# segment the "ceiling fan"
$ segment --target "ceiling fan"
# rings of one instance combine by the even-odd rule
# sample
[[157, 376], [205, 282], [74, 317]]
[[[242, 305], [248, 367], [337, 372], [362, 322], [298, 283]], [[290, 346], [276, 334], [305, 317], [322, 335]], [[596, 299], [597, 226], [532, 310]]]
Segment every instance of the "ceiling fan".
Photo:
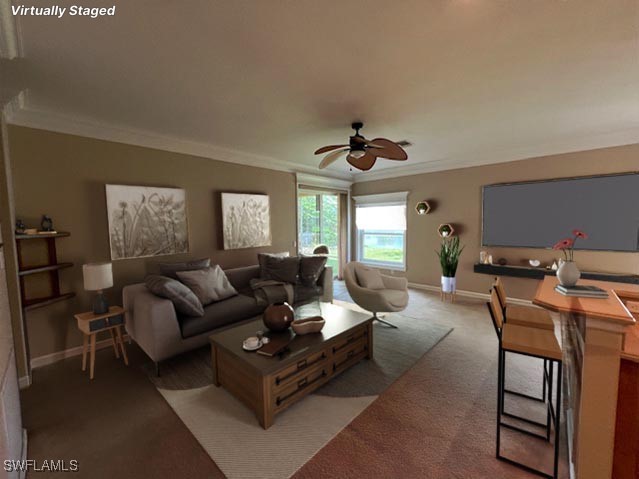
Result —
[[355, 130], [355, 134], [350, 137], [349, 144], [335, 145], [330, 145], [320, 148], [315, 151], [316, 155], [330, 152], [322, 160], [319, 165], [319, 169], [324, 169], [344, 155], [350, 165], [363, 171], [368, 171], [373, 167], [378, 158], [401, 161], [407, 160], [407, 155], [403, 147], [411, 146], [411, 143], [407, 141], [394, 142], [384, 138], [376, 138], [369, 141], [360, 134], [359, 130], [364, 127], [362, 122], [354, 122], [351, 126]]

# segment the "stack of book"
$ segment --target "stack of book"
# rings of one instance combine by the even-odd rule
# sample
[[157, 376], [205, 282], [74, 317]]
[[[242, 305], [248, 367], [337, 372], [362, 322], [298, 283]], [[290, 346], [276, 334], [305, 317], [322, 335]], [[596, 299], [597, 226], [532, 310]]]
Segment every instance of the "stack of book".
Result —
[[608, 298], [608, 293], [604, 290], [596, 286], [588, 285], [577, 285], [570, 287], [565, 286], [561, 285], [557, 285], [554, 290], [563, 295], [568, 296], [574, 297], [597, 298], [603, 299]]

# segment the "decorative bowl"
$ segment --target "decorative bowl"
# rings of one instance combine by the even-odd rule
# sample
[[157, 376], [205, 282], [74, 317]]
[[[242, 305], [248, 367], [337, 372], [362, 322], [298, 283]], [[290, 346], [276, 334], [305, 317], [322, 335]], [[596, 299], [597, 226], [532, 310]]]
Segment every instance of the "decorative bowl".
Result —
[[294, 319], [294, 310], [288, 303], [283, 302], [281, 303], [275, 303], [268, 306], [264, 312], [263, 317], [263, 324], [270, 330], [276, 332], [287, 330], [290, 326]]
[[535, 259], [531, 259], [527, 262], [529, 262], [530, 266], [535, 267], [535, 268], [540, 266], [541, 264], [540, 260]]
[[297, 334], [301, 335], [320, 332], [323, 328], [325, 324], [325, 320], [320, 316], [312, 317], [293, 321], [292, 326], [293, 331]]

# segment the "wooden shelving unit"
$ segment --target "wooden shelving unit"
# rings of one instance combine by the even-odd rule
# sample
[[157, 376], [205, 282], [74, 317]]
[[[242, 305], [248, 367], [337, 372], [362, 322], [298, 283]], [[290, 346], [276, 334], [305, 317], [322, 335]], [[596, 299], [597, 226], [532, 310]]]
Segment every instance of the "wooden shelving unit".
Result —
[[[505, 276], [534, 279], [540, 280], [549, 275], [556, 275], [556, 271], [547, 268], [509, 265], [486, 264], [476, 263], [473, 268], [475, 273], [486, 274], [496, 276]], [[614, 282], [633, 284], [639, 284], [639, 275], [592, 272], [585, 272], [581, 271], [581, 279], [585, 279]]]
[[[15, 235], [18, 264], [18, 272], [23, 313], [23, 326], [25, 338], [25, 346], [28, 360], [30, 364], [30, 356], [26, 317], [27, 312], [75, 297], [75, 292], [61, 293], [59, 271], [72, 267], [74, 263], [68, 262], [58, 263], [56, 247], [56, 239], [70, 236], [70, 232], [56, 232], [58, 233], [33, 235], [19, 234]], [[24, 257], [23, 242], [45, 241], [47, 251], [47, 263], [28, 267]], [[50, 294], [40, 297], [29, 298], [27, 295], [26, 278], [33, 275], [48, 275]]]
[[[18, 234], [15, 236], [16, 240], [18, 261], [18, 273], [20, 284], [21, 298], [24, 311], [29, 311], [74, 297], [76, 293], [62, 293], [60, 290], [59, 271], [73, 266], [73, 263], [69, 262], [58, 263], [56, 247], [56, 239], [70, 236], [70, 232], [58, 232], [50, 234], [38, 234], [34, 235]], [[25, 241], [38, 241], [36, 240], [45, 241], [47, 247], [48, 263], [35, 266], [26, 266], [23, 254], [21, 243]], [[48, 274], [51, 293], [45, 297], [33, 298], [28, 298], [26, 292], [25, 277], [36, 274]]]

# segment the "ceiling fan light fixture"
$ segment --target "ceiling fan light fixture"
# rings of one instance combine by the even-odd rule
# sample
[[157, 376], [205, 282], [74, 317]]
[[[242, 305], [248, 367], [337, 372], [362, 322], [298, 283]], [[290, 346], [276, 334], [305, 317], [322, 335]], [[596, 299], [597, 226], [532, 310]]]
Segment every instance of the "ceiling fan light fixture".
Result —
[[365, 155], [365, 151], [361, 150], [352, 150], [349, 154], [350, 157], [354, 159], [360, 159]]

